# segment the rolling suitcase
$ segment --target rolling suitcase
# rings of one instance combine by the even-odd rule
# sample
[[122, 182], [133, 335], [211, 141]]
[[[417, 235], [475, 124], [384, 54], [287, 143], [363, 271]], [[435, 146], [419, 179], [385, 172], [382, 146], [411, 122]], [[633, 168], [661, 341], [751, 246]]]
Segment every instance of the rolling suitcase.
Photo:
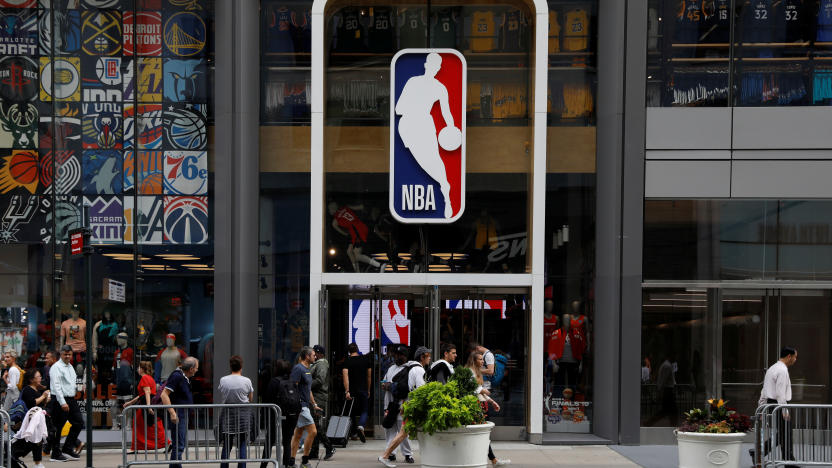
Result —
[[349, 410], [347, 413], [347, 400], [345, 402], [340, 416], [332, 416], [330, 417], [326, 433], [327, 436], [334, 445], [339, 445], [344, 449], [348, 444], [352, 422], [351, 417], [353, 406], [355, 399], [349, 401]]

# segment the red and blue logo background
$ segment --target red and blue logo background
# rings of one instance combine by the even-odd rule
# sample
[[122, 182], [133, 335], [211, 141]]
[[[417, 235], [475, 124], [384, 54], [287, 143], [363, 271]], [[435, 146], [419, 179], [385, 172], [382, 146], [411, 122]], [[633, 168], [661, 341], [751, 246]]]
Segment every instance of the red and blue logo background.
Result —
[[[413, 52], [404, 51], [393, 58], [392, 71], [391, 129], [390, 206], [392, 214], [400, 220], [414, 222], [452, 222], [460, 217], [464, 208], [464, 184], [465, 170], [464, 166], [465, 130], [465, 81], [466, 73], [464, 61], [458, 53], [437, 51], [442, 58], [441, 67], [435, 78], [445, 86], [448, 92], [449, 104], [455, 127], [462, 130], [462, 145], [454, 151], [446, 151], [440, 145], [439, 152], [444, 164], [450, 188], [450, 198], [453, 211], [453, 216], [447, 220], [444, 216], [445, 201], [440, 189], [440, 185], [423, 170], [405, 146], [398, 132], [398, 127], [401, 116], [395, 114], [395, 106], [407, 81], [411, 78], [425, 73], [425, 59], [431, 51], [416, 48]], [[403, 210], [402, 185], [432, 185], [436, 203], [436, 210]], [[433, 104], [431, 112], [435, 125], [437, 134], [446, 126], [441, 111], [439, 101]]]

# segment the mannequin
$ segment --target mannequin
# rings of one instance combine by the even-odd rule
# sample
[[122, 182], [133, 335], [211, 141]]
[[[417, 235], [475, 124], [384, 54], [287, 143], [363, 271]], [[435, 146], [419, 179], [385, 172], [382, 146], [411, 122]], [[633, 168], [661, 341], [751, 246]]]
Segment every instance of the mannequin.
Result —
[[572, 327], [572, 317], [568, 314], [564, 314], [561, 320], [561, 328], [556, 331], [552, 341], [552, 347], [557, 364], [558, 369], [555, 376], [556, 383], [561, 389], [570, 388], [576, 389], [578, 382], [581, 362], [585, 348], [585, 342], [582, 334], [576, 329]]
[[589, 350], [590, 344], [587, 327], [587, 318], [583, 313], [582, 309], [583, 309], [581, 301], [576, 299], [572, 301], [570, 305], [571, 309], [571, 328], [576, 329], [576, 331], [582, 335], [586, 344], [585, 352]]
[[104, 312], [102, 319], [95, 323], [93, 328], [92, 345], [93, 358], [97, 359], [100, 351], [103, 355], [108, 355], [110, 351], [115, 351], [116, 345], [115, 339], [118, 332], [118, 324], [112, 318], [111, 312], [108, 310]]
[[74, 304], [71, 309], [71, 318], [66, 320], [61, 323], [60, 342], [59, 348], [66, 344], [70, 345], [75, 353], [81, 353], [86, 352], [87, 348], [85, 339], [86, 333], [86, 321], [80, 318], [80, 310], [77, 304]]
[[354, 210], [359, 210], [363, 208], [363, 205], [343, 206], [339, 208], [337, 202], [330, 202], [328, 205], [328, 212], [333, 218], [331, 225], [335, 231], [344, 236], [350, 238], [350, 242], [347, 248], [347, 255], [351, 263], [354, 272], [360, 272], [359, 262], [368, 263], [371, 267], [378, 268], [380, 272], [384, 271], [386, 264], [381, 264], [376, 260], [362, 253], [363, 245], [367, 240], [368, 228], [364, 222], [359, 219]]
[[146, 347], [148, 338], [148, 333], [146, 328], [144, 324], [144, 318], [140, 316], [138, 320], [137, 330], [136, 337], [136, 349], [143, 351], [146, 351]]
[[546, 374], [544, 384], [544, 390], [548, 393], [551, 384], [555, 374], [558, 370], [555, 361], [555, 336], [558, 332], [558, 320], [557, 316], [553, 314], [554, 303], [551, 298], [544, 299], [544, 319], [543, 323], [544, 331], [544, 350], [547, 359]]
[[118, 424], [119, 418], [124, 402], [132, 398], [133, 386], [133, 372], [132, 368], [134, 353], [133, 349], [128, 346], [128, 336], [126, 332], [120, 332], [116, 337], [117, 346], [113, 356], [112, 366], [114, 377], [114, 383], [116, 387], [116, 402], [111, 406], [112, 422], [113, 420], [112, 430], [119, 430]]
[[166, 348], [159, 353], [157, 357], [157, 362], [161, 364], [160, 375], [157, 381], [162, 382], [166, 381], [170, 374], [178, 367], [182, 360], [186, 358], [187, 354], [180, 348], [176, 347], [176, 337], [172, 332], [166, 336]]

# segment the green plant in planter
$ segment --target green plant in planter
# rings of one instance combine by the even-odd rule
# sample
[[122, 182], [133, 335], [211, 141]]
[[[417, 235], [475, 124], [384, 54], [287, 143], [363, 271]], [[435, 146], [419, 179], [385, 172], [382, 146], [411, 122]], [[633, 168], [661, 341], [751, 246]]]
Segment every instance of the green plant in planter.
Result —
[[408, 400], [403, 404], [402, 415], [405, 422], [404, 429], [411, 438], [415, 438], [420, 431], [430, 434], [468, 425], [484, 423], [484, 415], [474, 392], [478, 385], [469, 368], [458, 368], [446, 385], [438, 382], [431, 382], [410, 392]]

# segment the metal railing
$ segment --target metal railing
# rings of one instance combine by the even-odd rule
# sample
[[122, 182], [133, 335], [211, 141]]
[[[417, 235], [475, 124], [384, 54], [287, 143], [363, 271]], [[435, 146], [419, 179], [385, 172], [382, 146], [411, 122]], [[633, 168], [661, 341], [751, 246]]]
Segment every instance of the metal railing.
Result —
[[0, 467], [7, 468], [11, 466], [12, 459], [11, 442], [12, 444], [11, 428], [12, 424], [10, 416], [8, 412], [4, 410], [0, 410], [0, 435], [2, 438], [2, 446], [0, 449]]
[[759, 406], [754, 415], [755, 430], [754, 467], [779, 467], [787, 465], [814, 466], [832, 466], [832, 405], [790, 404], [767, 404]]
[[[198, 405], [136, 405], [125, 408], [121, 416], [122, 428], [122, 468], [145, 465], [164, 465], [259, 463], [278, 468], [282, 457], [281, 409], [275, 404], [202, 404]], [[173, 420], [170, 409], [177, 414], [177, 421]], [[125, 422], [132, 419], [133, 423], [130, 428]]]

